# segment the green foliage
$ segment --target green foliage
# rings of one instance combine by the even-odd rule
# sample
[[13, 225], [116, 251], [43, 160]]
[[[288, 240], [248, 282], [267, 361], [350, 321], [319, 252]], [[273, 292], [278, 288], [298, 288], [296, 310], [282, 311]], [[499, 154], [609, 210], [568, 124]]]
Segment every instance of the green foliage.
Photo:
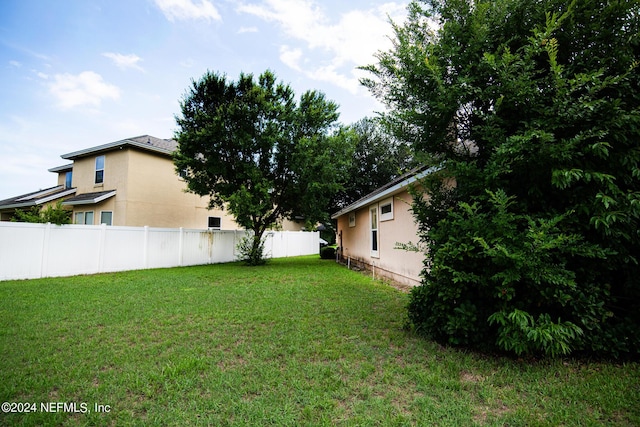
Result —
[[252, 232], [248, 231], [246, 235], [239, 239], [236, 249], [238, 253], [238, 260], [242, 261], [249, 266], [258, 266], [266, 264], [267, 260], [264, 253], [265, 244], [266, 238], [264, 237], [256, 239]]
[[320, 255], [321, 259], [331, 259], [335, 260], [336, 258], [336, 248], [331, 246], [326, 246], [328, 247], [323, 247], [320, 252]]
[[175, 135], [179, 145], [173, 159], [177, 171], [188, 170], [186, 178], [188, 190], [202, 196], [209, 196], [212, 206], [225, 207], [242, 227], [253, 232], [252, 259], [259, 256], [258, 249], [263, 232], [272, 224], [283, 218], [304, 217], [306, 222], [313, 224], [328, 219], [326, 209], [333, 195], [340, 190], [345, 179], [341, 172], [350, 157], [350, 149], [339, 134], [333, 132], [335, 123], [338, 118], [337, 105], [318, 92], [308, 90], [296, 101], [293, 90], [287, 85], [277, 82], [274, 74], [267, 70], [255, 80], [252, 74], [241, 74], [237, 82], [227, 81], [226, 76], [208, 72], [198, 81], [194, 81], [181, 102], [181, 116], [176, 118], [179, 129]]
[[11, 220], [14, 222], [21, 222], [40, 223], [44, 223], [43, 219], [41, 215], [41, 206], [32, 206], [29, 210], [25, 210], [17, 209], [14, 214]]
[[44, 223], [50, 223], [58, 225], [69, 224], [71, 223], [71, 211], [62, 206], [62, 201], [58, 201], [55, 205], [49, 205], [44, 209], [40, 206], [32, 206], [29, 210], [25, 211], [19, 209], [15, 211], [12, 221], [19, 222]]
[[[596, 245], [585, 242], [581, 236], [564, 234], [562, 227], [568, 215], [558, 216], [550, 220], [534, 219], [528, 215], [513, 213], [517, 201], [500, 190], [496, 192], [487, 192], [488, 206], [483, 210], [480, 202], [470, 204], [462, 202], [428, 235], [437, 243], [431, 244], [431, 263], [425, 273], [425, 284], [413, 290], [409, 307], [411, 321], [435, 337], [453, 344], [475, 345], [483, 346], [488, 336], [497, 336], [496, 343], [499, 348], [518, 353], [541, 352], [551, 355], [567, 353], [571, 347], [576, 347], [582, 335], [579, 327], [570, 322], [552, 324], [549, 316], [568, 316], [586, 327], [606, 318], [609, 313], [601, 305], [595, 284], [590, 284], [593, 293], [585, 294], [586, 284], [578, 286], [575, 272], [568, 268], [580, 258], [586, 263], [605, 258], [606, 254]], [[531, 319], [528, 329], [517, 315], [522, 313]], [[533, 322], [534, 314], [538, 317], [538, 322]]]
[[386, 130], [385, 125], [381, 120], [374, 118], [365, 118], [347, 127], [342, 127], [341, 132], [345, 144], [352, 147], [353, 152], [344, 174], [348, 179], [343, 188], [333, 198], [329, 211], [334, 212], [341, 209], [358, 200], [412, 168], [414, 161], [410, 146], [406, 143], [398, 140]]
[[640, 352], [640, 169], [640, 72], [640, 3], [635, 1], [605, 2], [499, 0], [495, 1], [412, 1], [406, 24], [396, 26], [396, 43], [393, 51], [379, 54], [379, 64], [367, 67], [374, 77], [364, 82], [391, 110], [385, 121], [439, 171], [423, 182], [431, 196], [428, 204], [419, 196], [413, 208], [428, 249], [423, 285], [412, 292], [409, 312], [415, 327], [448, 343], [482, 346], [493, 342], [499, 348], [518, 353], [542, 352], [553, 356], [577, 350], [603, 352], [615, 355]]
[[561, 322], [553, 323], [548, 314], [541, 314], [536, 322], [529, 313], [521, 310], [515, 309], [507, 314], [503, 311], [495, 313], [488, 318], [490, 324], [497, 323], [500, 327], [497, 343], [499, 347], [507, 351], [513, 351], [518, 355], [535, 352], [541, 352], [551, 356], [564, 355], [570, 353], [572, 344], [584, 331], [571, 322]]

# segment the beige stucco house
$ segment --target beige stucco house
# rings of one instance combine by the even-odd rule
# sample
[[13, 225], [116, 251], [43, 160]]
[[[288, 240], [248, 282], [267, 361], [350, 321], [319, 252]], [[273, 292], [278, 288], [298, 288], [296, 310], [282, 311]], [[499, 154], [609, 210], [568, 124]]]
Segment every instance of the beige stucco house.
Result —
[[49, 170], [58, 173], [58, 184], [63, 185], [69, 166], [72, 171], [71, 186], [77, 189], [75, 196], [64, 200], [63, 205], [73, 209], [73, 224], [98, 224], [136, 226], [202, 228], [238, 229], [232, 217], [220, 209], [208, 209], [208, 199], [186, 192], [186, 183], [176, 172], [171, 156], [177, 147], [177, 141], [144, 135], [98, 146], [62, 155], [62, 159], [71, 160], [72, 164]]
[[[72, 210], [72, 222], [76, 224], [165, 227], [180, 227], [198, 229], [208, 228], [230, 230], [239, 228], [233, 217], [221, 209], [208, 209], [208, 198], [185, 192], [186, 183], [175, 171], [171, 155], [177, 147], [177, 142], [170, 139], [162, 139], [147, 135], [143, 135], [109, 143], [65, 154], [60, 157], [71, 162], [48, 170], [57, 174], [58, 186], [0, 201], [1, 220], [9, 220], [14, 211], [36, 205], [44, 205], [62, 200], [62, 205]], [[299, 230], [303, 225], [292, 222], [286, 222], [280, 227], [286, 230]]]
[[173, 140], [144, 135], [113, 142], [62, 155], [61, 157], [72, 162], [49, 170], [57, 175], [57, 186], [36, 192], [0, 201], [1, 220], [9, 220], [15, 209], [24, 209], [36, 205], [44, 206], [61, 200], [63, 206], [72, 211], [72, 222], [76, 224], [166, 227], [237, 229], [233, 218], [220, 209], [208, 210], [208, 199], [186, 192], [186, 183], [176, 174], [171, 155], [178, 144]]
[[420, 284], [420, 276], [425, 255], [421, 252], [413, 252], [395, 248], [400, 243], [419, 243], [418, 227], [411, 212], [412, 197], [408, 191], [409, 186], [419, 184], [419, 179], [430, 173], [430, 169], [418, 168], [398, 178], [332, 215], [332, 219], [337, 220], [337, 235], [338, 253], [344, 261], [359, 265], [375, 270], [376, 275], [383, 276], [406, 285], [415, 286]]

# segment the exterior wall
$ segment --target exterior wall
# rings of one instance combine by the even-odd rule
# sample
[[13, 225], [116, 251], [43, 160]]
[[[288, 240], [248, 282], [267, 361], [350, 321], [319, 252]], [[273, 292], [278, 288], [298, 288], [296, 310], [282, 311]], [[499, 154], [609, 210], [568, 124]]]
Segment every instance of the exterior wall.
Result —
[[65, 184], [66, 176], [66, 172], [60, 172], [62, 173], [58, 173], [57, 180], [57, 185], [61, 185], [64, 186]]
[[[355, 214], [355, 227], [349, 227], [349, 213], [341, 216], [337, 219], [338, 237], [342, 232], [342, 253], [343, 257], [364, 263], [368, 268], [375, 268], [376, 275], [382, 275], [401, 283], [415, 286], [420, 283], [420, 273], [423, 266], [424, 254], [419, 252], [410, 252], [399, 249], [395, 249], [396, 243], [418, 242], [417, 234], [418, 228], [410, 211], [412, 199], [406, 190], [392, 196], [393, 204], [393, 219], [387, 220], [380, 220], [380, 207], [388, 198], [374, 202], [357, 210]], [[377, 209], [378, 217], [378, 256], [372, 255], [371, 244], [371, 221], [370, 210], [373, 206]], [[340, 236], [337, 242], [340, 246]]]
[[175, 173], [174, 164], [170, 158], [134, 150], [129, 150], [129, 186], [127, 198], [127, 225], [132, 226], [177, 227], [177, 226], [200, 229], [208, 228], [208, 217], [221, 217], [221, 229], [237, 229], [238, 227], [232, 217], [220, 209], [208, 210], [208, 198], [185, 192], [187, 184]]
[[208, 217], [221, 217], [221, 229], [239, 229], [232, 217], [219, 209], [208, 210], [208, 199], [184, 191], [187, 185], [175, 172], [172, 160], [168, 157], [132, 149], [123, 149], [102, 153], [105, 157], [104, 183], [95, 185], [95, 155], [75, 160], [73, 170], [72, 185], [77, 188], [77, 194], [113, 190], [117, 191], [115, 196], [95, 205], [84, 205], [74, 206], [74, 213], [94, 211], [94, 224], [100, 224], [100, 211], [113, 211], [113, 226], [181, 227], [199, 229], [206, 229], [208, 225]]
[[112, 190], [117, 189], [119, 194], [126, 198], [128, 178], [127, 174], [129, 158], [128, 154], [129, 150], [115, 150], [100, 154], [105, 156], [105, 160], [104, 179], [103, 183], [95, 184], [95, 160], [98, 155], [92, 155], [75, 160], [73, 165], [72, 186], [77, 188], [77, 194], [80, 194]]
[[279, 222], [275, 228], [278, 230], [289, 231], [302, 231], [305, 227], [305, 223], [302, 221], [293, 221], [286, 219], [284, 219]]
[[72, 186], [77, 189], [76, 195], [104, 191], [117, 190], [116, 196], [96, 205], [77, 205], [73, 207], [73, 218], [77, 212], [94, 211], [94, 224], [100, 224], [100, 211], [113, 211], [113, 225], [127, 225], [127, 205], [129, 150], [119, 150], [99, 154], [105, 156], [104, 176], [103, 183], [95, 184], [95, 160], [98, 155], [91, 155], [74, 161], [72, 180]]

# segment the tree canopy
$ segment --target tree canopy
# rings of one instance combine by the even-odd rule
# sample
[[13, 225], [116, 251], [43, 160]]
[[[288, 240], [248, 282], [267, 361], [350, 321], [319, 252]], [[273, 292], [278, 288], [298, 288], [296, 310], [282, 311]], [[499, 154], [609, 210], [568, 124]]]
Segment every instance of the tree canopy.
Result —
[[395, 48], [379, 54], [377, 64], [367, 67], [373, 76], [363, 82], [391, 109], [385, 118], [398, 137], [408, 142], [429, 162], [441, 168], [424, 183], [431, 197], [427, 204], [417, 197], [414, 207], [423, 238], [429, 248], [423, 284], [412, 292], [409, 315], [415, 327], [447, 343], [480, 346], [492, 343], [498, 348], [517, 353], [565, 354], [575, 350], [634, 355], [640, 352], [640, 77], [640, 4], [635, 0], [606, 1], [522, 0], [430, 0], [410, 3], [407, 22], [395, 26]]
[[414, 161], [410, 146], [405, 141], [400, 141], [387, 131], [383, 123], [378, 118], [364, 118], [348, 126], [344, 126], [341, 130], [344, 143], [354, 152], [347, 165], [344, 174], [348, 179], [343, 188], [335, 195], [329, 211], [335, 212], [347, 206], [387, 183], [411, 168]]
[[256, 80], [252, 74], [241, 74], [235, 82], [218, 73], [208, 72], [199, 80], [193, 82], [181, 101], [181, 115], [175, 118], [179, 128], [175, 135], [179, 145], [173, 160], [177, 171], [185, 171], [188, 190], [202, 196], [209, 196], [212, 206], [225, 207], [242, 227], [253, 231], [252, 258], [254, 263], [262, 258], [259, 248], [261, 237], [266, 230], [280, 219], [302, 217], [309, 225], [327, 219], [326, 209], [333, 194], [340, 189], [344, 178], [340, 173], [350, 154], [348, 148], [334, 132], [339, 115], [337, 104], [326, 99], [323, 93], [315, 91], [304, 92], [297, 101], [290, 86], [276, 81], [276, 75], [266, 70]]

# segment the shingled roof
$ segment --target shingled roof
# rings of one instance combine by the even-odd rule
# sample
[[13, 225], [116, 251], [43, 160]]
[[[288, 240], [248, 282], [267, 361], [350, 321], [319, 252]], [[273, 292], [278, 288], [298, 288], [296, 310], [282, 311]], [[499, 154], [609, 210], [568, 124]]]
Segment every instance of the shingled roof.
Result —
[[95, 204], [105, 200], [116, 195], [116, 190], [110, 190], [106, 191], [88, 193], [84, 193], [68, 199], [61, 204], [65, 205], [84, 205]]
[[146, 150], [169, 156], [177, 149], [178, 144], [175, 140], [169, 139], [163, 139], [147, 135], [133, 137], [85, 149], [65, 154], [61, 156], [64, 159], [73, 160], [84, 157], [97, 154], [115, 149], [128, 147]]
[[22, 208], [40, 205], [60, 198], [74, 194], [77, 190], [74, 188], [66, 188], [61, 185], [59, 186], [51, 187], [46, 189], [40, 190], [6, 199], [0, 201], [0, 209], [9, 209]]

